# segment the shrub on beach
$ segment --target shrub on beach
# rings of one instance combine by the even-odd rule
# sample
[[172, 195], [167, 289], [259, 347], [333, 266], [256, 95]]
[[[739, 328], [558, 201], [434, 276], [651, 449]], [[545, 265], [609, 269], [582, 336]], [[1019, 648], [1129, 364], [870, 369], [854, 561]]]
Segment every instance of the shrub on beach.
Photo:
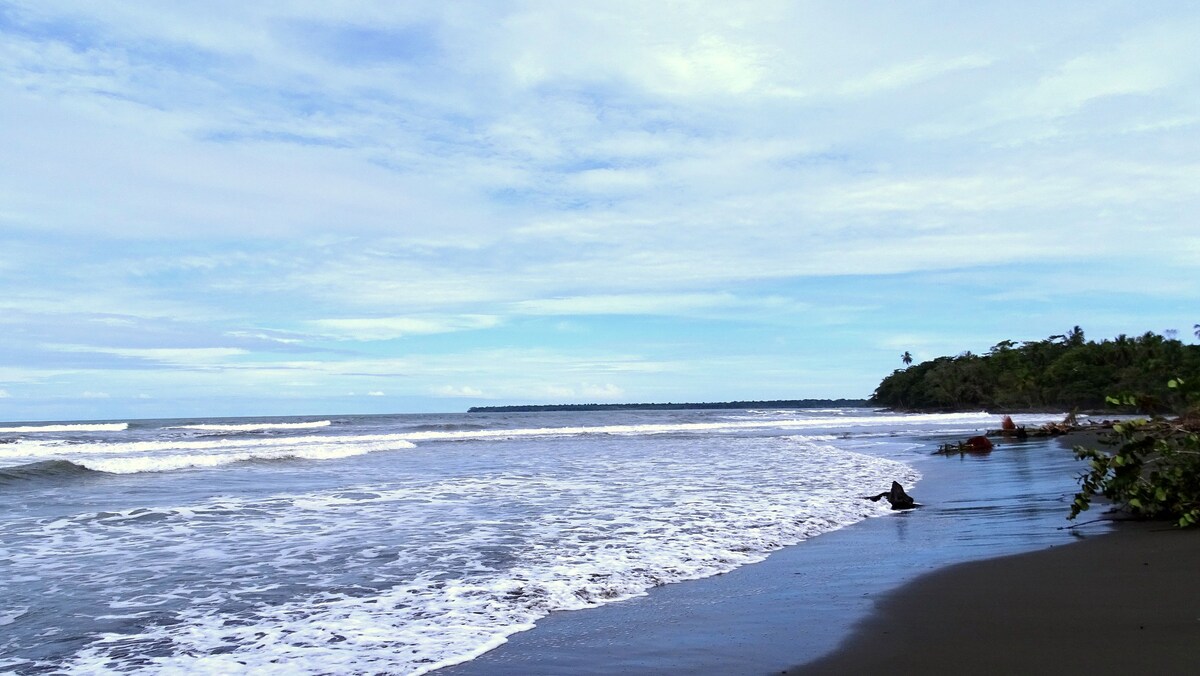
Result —
[[[1177, 420], [1139, 419], [1116, 424], [1107, 443], [1117, 447], [1112, 453], [1080, 446], [1075, 447], [1076, 458], [1089, 461], [1089, 469], [1079, 477], [1080, 490], [1075, 497], [1069, 518], [1073, 519], [1089, 508], [1093, 496], [1102, 495], [1137, 518], [1170, 519], [1182, 528], [1200, 524], [1200, 426], [1200, 389], [1195, 381], [1186, 383], [1180, 379], [1172, 379], [1167, 386], [1184, 399], [1183, 414]], [[1119, 397], [1117, 403], [1138, 405], [1137, 396]]]

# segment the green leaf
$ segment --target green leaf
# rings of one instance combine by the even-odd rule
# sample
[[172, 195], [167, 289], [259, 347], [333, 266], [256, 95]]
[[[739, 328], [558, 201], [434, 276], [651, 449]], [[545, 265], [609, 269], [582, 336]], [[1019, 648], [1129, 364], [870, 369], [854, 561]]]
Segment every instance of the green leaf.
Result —
[[1105, 397], [1107, 403], [1114, 405], [1120, 405], [1122, 402], [1116, 397], [1110, 395]]
[[1170, 379], [1167, 384], [1168, 388], [1175, 389], [1179, 387], [1180, 383], [1177, 379]]
[[1167, 498], [1167, 493], [1165, 489], [1161, 487], [1157, 488], [1155, 493], [1155, 497], [1158, 502], [1165, 502]]

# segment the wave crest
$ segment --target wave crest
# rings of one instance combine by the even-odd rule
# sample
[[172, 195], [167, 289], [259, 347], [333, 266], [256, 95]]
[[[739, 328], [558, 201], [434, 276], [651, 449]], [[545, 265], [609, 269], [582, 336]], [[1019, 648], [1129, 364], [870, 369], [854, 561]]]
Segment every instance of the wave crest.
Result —
[[129, 423], [97, 423], [63, 424], [31, 425], [4, 427], [0, 427], [0, 433], [53, 433], [123, 431], [129, 428]]
[[95, 472], [84, 466], [66, 460], [49, 460], [8, 467], [0, 469], [0, 485], [45, 480], [57, 480], [94, 474]]
[[329, 419], [317, 421], [288, 423], [268, 423], [224, 424], [196, 424], [177, 426], [166, 428], [173, 429], [226, 432], [241, 432], [321, 428], [333, 424]]

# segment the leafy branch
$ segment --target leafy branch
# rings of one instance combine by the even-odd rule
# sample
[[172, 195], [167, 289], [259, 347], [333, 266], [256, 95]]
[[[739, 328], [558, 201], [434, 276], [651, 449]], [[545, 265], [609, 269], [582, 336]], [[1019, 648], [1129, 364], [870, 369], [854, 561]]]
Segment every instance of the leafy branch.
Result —
[[[1077, 459], [1089, 461], [1089, 469], [1079, 477], [1080, 489], [1072, 504], [1069, 518], [1074, 519], [1089, 508], [1093, 496], [1102, 495], [1139, 518], [1173, 520], [1180, 528], [1200, 524], [1200, 433], [1188, 423], [1192, 417], [1190, 412], [1178, 421], [1136, 419], [1114, 425], [1111, 437], [1105, 443], [1118, 447], [1111, 453], [1079, 446], [1074, 448]], [[1196, 407], [1195, 387], [1186, 387], [1183, 379], [1171, 379], [1169, 389], [1180, 391]], [[1121, 404], [1139, 404], [1136, 397], [1126, 395], [1119, 398]]]

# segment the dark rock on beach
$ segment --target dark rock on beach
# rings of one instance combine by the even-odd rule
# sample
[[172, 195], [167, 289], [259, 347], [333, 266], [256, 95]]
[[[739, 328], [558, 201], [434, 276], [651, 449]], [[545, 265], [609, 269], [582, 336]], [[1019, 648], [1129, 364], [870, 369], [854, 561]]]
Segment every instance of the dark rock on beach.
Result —
[[897, 482], [893, 481], [890, 490], [867, 498], [877, 503], [882, 498], [886, 498], [893, 510], [899, 510], [910, 509], [920, 506], [904, 490], [902, 486]]

